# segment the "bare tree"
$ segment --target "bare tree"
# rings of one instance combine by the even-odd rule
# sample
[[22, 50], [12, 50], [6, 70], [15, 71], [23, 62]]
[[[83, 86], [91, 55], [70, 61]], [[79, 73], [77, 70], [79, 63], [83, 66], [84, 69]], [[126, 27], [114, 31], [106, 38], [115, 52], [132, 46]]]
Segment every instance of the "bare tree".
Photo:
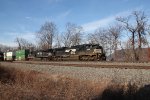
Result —
[[88, 35], [88, 39], [89, 43], [95, 44], [99, 44], [104, 47], [106, 46], [107, 40], [107, 34], [108, 34], [106, 30], [99, 28], [92, 34], [92, 33]]
[[54, 37], [57, 33], [57, 29], [55, 24], [52, 22], [45, 22], [45, 24], [41, 26], [40, 30], [38, 31], [36, 35], [37, 35], [37, 37], [39, 40], [39, 46], [43, 49], [47, 49], [52, 48], [53, 41]]
[[148, 20], [144, 12], [142, 11], [134, 11], [133, 14], [135, 16], [137, 27], [137, 31], [138, 39], [137, 37], [138, 41], [137, 39], [138, 43], [138, 46], [137, 59], [138, 60], [140, 56], [142, 48], [141, 50], [142, 47], [142, 43], [143, 45], [147, 44], [147, 38], [146, 40], [145, 36], [147, 33], [148, 27], [147, 29], [148, 25], [147, 24]]
[[6, 52], [8, 50], [13, 50], [15, 48], [7, 46], [2, 44], [0, 44], [0, 51], [2, 52]]
[[66, 26], [66, 32], [64, 32], [62, 37], [62, 41], [65, 47], [70, 47], [71, 46], [71, 42], [72, 32], [73, 27], [72, 27], [71, 23], [67, 23]]
[[62, 47], [61, 38], [60, 34], [58, 34], [60, 33], [56, 34], [55, 38], [55, 42], [54, 49], [55, 47], [58, 48]]
[[118, 17], [117, 20], [121, 22], [122, 24], [123, 22], [123, 25], [124, 29], [125, 29], [131, 33], [132, 37], [131, 40], [132, 38], [132, 48], [134, 56], [133, 60], [135, 60], [137, 57], [135, 49], [135, 35], [137, 30], [137, 26], [134, 25], [129, 22], [130, 16], [129, 16], [125, 18], [121, 17]]
[[71, 23], [67, 23], [66, 26], [66, 30], [63, 34], [62, 39], [62, 43], [63, 41], [64, 46], [69, 47], [73, 45], [77, 45], [81, 44], [82, 38], [82, 31], [83, 31], [81, 26], [77, 26], [77, 25]]
[[82, 40], [82, 27], [79, 26], [78, 25], [74, 31], [74, 33], [72, 37], [72, 45], [77, 45], [81, 44]]
[[121, 48], [120, 52], [121, 52], [122, 55], [121, 55], [117, 53], [116, 53], [118, 57], [119, 57], [123, 60], [120, 61], [125, 61], [129, 62], [133, 60], [133, 56], [132, 45], [132, 39], [130, 38], [126, 41], [119, 42], [121, 43], [119, 44]]
[[[133, 11], [131, 15], [126, 17], [118, 17], [117, 20], [123, 24], [124, 29], [125, 29], [129, 32], [131, 33], [132, 45], [132, 50], [134, 55], [133, 56], [133, 61], [138, 61], [139, 59], [139, 57], [141, 49], [142, 43], [145, 43], [146, 40], [143, 35], [145, 35], [146, 31], [147, 24], [148, 20], [143, 11]], [[138, 51], [140, 52], [136, 53], [136, 50], [137, 52], [136, 48], [137, 46], [139, 50]]]
[[18, 38], [18, 36], [15, 40], [15, 42], [18, 44], [18, 48], [19, 50], [24, 49], [28, 49], [35, 48], [35, 45], [26, 40], [22, 38]]
[[96, 33], [90, 33], [89, 35], [88, 33], [87, 39], [88, 43], [93, 44], [98, 44], [99, 42], [95, 34]]
[[21, 39], [17, 37], [15, 40], [15, 41], [18, 45], [18, 49], [21, 50], [21, 46], [22, 48], [21, 43]]
[[119, 39], [121, 35], [122, 30], [122, 26], [118, 24], [117, 24], [113, 26], [110, 26], [110, 28], [108, 30], [110, 34], [110, 36], [112, 39], [111, 43], [112, 41], [112, 47], [114, 50], [114, 60], [116, 60], [116, 55], [117, 57], [116, 52], [118, 46], [119, 40]]

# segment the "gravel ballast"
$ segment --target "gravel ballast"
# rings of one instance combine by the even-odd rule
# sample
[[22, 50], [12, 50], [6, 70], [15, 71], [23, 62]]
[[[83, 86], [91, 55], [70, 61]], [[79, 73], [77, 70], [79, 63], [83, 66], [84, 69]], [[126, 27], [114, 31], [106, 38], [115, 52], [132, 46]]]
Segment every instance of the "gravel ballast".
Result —
[[16, 63], [6, 62], [2, 62], [0, 63], [2, 66], [9, 67], [15, 67], [15, 68], [39, 71], [39, 72], [52, 74], [57, 75], [61, 75], [67, 77], [79, 79], [84, 80], [97, 81], [110, 80], [117, 83], [129, 83], [129, 81], [132, 85], [134, 83], [138, 85], [145, 85], [150, 84], [150, 70], [146, 69], [127, 69], [109, 68], [98, 68], [86, 67], [82, 67], [64, 66], [46, 65], [28, 64]]

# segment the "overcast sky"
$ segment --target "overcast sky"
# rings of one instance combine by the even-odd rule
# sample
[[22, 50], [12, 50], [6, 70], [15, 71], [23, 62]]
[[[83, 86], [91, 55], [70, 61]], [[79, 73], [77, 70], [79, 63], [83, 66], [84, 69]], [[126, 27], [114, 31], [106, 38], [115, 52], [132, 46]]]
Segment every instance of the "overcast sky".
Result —
[[35, 34], [33, 34], [39, 30], [41, 25], [45, 23], [45, 21], [51, 21], [55, 22], [60, 33], [64, 30], [65, 25], [67, 22], [71, 22], [82, 26], [86, 32], [86, 33], [91, 32], [98, 28], [99, 27], [106, 27], [113, 23], [114, 23], [115, 17], [118, 16], [126, 16], [134, 10], [143, 10], [147, 13], [145, 14], [150, 14], [150, 0], [0, 0], [0, 44], [5, 44], [10, 46], [15, 45], [14, 40], [17, 37], [22, 37], [30, 41], [35, 41]]

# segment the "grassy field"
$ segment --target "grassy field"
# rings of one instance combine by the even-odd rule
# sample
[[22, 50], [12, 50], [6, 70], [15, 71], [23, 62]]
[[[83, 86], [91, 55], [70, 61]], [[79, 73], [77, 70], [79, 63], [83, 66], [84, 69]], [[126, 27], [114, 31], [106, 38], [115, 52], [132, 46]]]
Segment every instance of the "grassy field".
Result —
[[85, 81], [74, 79], [67, 78], [63, 76], [53, 75], [46, 74], [30, 70], [21, 70], [13, 68], [6, 67], [0, 66], [0, 100], [90, 100], [88, 99], [97, 100], [150, 100], [150, 86], [148, 85], [147, 85], [143, 87], [137, 87], [137, 85], [136, 84], [132, 84], [132, 85], [128, 83], [118, 84], [113, 83], [109, 80], [105, 80], [102, 82]]

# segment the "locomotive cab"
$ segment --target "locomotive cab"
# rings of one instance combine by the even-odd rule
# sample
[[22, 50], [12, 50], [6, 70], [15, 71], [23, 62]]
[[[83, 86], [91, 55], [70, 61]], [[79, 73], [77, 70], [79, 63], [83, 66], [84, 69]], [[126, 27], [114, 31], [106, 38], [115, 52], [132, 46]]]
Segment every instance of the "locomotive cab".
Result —
[[84, 44], [82, 45], [72, 46], [70, 49], [71, 53], [70, 51], [70, 55], [75, 56], [73, 57], [78, 57], [79, 60], [87, 60], [85, 61], [92, 60], [101, 60], [99, 61], [103, 60], [103, 57], [105, 57], [103, 50], [104, 49], [100, 46], [98, 45], [100, 44]]

